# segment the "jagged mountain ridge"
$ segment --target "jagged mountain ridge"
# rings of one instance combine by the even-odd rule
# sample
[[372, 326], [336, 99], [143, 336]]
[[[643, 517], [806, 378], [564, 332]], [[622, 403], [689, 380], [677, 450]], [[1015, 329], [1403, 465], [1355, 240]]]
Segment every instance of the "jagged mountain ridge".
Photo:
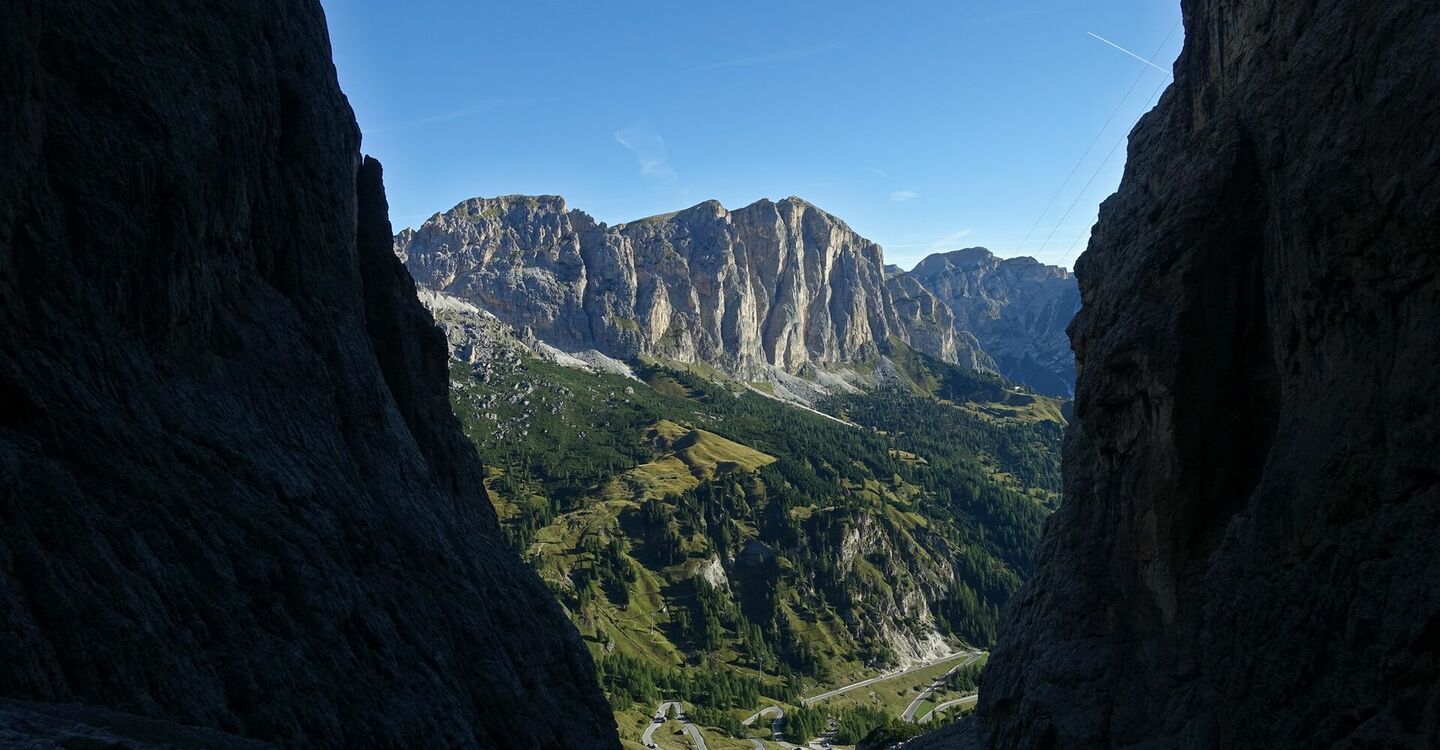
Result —
[[[595, 349], [621, 359], [645, 356], [712, 365], [733, 374], [756, 378], [770, 368], [791, 374], [864, 360], [884, 350], [893, 338], [943, 361], [992, 372], [999, 368], [972, 331], [969, 322], [990, 334], [998, 349], [1022, 362], [1026, 346], [1005, 344], [1006, 317], [993, 324], [988, 316], [1028, 295], [1028, 290], [994, 292], [995, 282], [971, 286], [986, 289], [983, 312], [960, 293], [952, 294], [963, 319], [928, 286], [931, 276], [897, 273], [885, 267], [882, 248], [855, 233], [844, 222], [798, 198], [759, 202], [731, 211], [712, 200], [681, 211], [613, 226], [602, 225], [556, 196], [475, 198], [396, 236], [396, 251], [421, 285], [469, 301], [563, 349]], [[1042, 377], [1039, 391], [1069, 393]], [[1021, 327], [1012, 337], [1033, 336], [1035, 327]], [[1015, 275], [1002, 273], [988, 278], [1008, 279]]]

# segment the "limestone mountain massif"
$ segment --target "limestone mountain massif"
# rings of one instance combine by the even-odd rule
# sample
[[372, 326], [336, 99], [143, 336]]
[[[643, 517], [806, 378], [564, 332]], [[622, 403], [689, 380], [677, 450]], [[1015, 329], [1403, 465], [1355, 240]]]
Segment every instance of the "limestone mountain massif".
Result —
[[0, 31], [0, 411], [0, 743], [7, 747], [619, 748], [614, 724], [584, 646], [547, 591], [504, 538], [484, 488], [482, 467], [449, 407], [446, 345], [394, 255], [379, 163], [361, 157], [359, 128], [337, 83], [321, 6], [314, 0], [121, 1], [9, 2]]
[[[1074, 305], [1073, 280], [1062, 270], [1019, 261], [996, 261], [985, 267], [922, 264], [929, 272], [908, 274], [885, 268], [882, 250], [835, 217], [798, 198], [760, 202], [731, 211], [712, 200], [678, 212], [613, 226], [600, 224], [555, 196], [511, 196], [471, 200], [395, 236], [396, 251], [422, 286], [466, 300], [566, 351], [593, 349], [623, 360], [641, 356], [709, 365], [752, 380], [773, 372], [793, 375], [860, 362], [882, 353], [896, 340], [937, 358], [973, 369], [1006, 372], [1046, 393], [1069, 394], [1068, 351], [1062, 332]], [[980, 335], [1011, 365], [1001, 366]]]
[[1024, 383], [1042, 393], [1072, 397], [1075, 374], [1074, 359], [1066, 329], [1080, 306], [1079, 290], [1073, 275], [1064, 268], [1044, 265], [1027, 256], [1001, 260], [984, 248], [972, 248], [929, 256], [906, 275], [950, 308], [956, 328], [973, 336], [981, 349], [993, 359], [995, 371], [1016, 382]]

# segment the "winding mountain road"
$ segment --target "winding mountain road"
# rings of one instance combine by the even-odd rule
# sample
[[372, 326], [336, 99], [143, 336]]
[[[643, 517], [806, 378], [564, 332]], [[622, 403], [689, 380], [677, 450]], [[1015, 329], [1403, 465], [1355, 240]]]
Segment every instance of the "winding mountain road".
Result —
[[[677, 716], [683, 716], [683, 705], [677, 701], [667, 701], [661, 703], [642, 736], [642, 742], [647, 748], [653, 744], [652, 740], [654, 732], [658, 727], [663, 726], [668, 708], [673, 707]], [[680, 719], [684, 730], [693, 740], [697, 750], [708, 750], [706, 743], [698, 727], [687, 718]], [[657, 724], [653, 719], [661, 719]]]
[[763, 709], [742, 721], [742, 725], [748, 727], [753, 725], [758, 719], [767, 714], [774, 714], [776, 723], [784, 717], [784, 709], [776, 704]]
[[947, 678], [958, 670], [973, 663], [981, 658], [981, 652], [973, 652], [970, 657], [955, 666], [934, 680], [913, 699], [902, 714], [902, 721], [914, 723], [914, 715], [923, 701], [930, 697], [944, 682]]
[[[914, 721], [913, 715], [922, 701], [932, 693], [949, 675], [981, 658], [985, 652], [979, 651], [963, 651], [907, 669], [879, 675], [812, 696], [801, 700], [801, 705], [808, 708], [816, 703], [862, 687], [893, 679], [941, 664], [957, 660], [964, 660], [936, 679], [906, 708], [902, 718], [906, 721]], [[780, 737], [785, 715], [783, 708], [776, 704], [762, 709], [741, 722], [743, 726], [750, 727], [764, 716], [773, 715], [771, 729], [775, 737]], [[938, 705], [927, 714], [925, 721], [936, 710], [974, 700], [977, 696], [970, 696]], [[796, 745], [776, 738], [772, 742], [787, 750], [800, 750], [809, 745]], [[753, 736], [750, 740], [755, 750], [765, 750], [766, 744]], [[661, 703], [657, 715], [663, 716], [667, 705], [679, 705], [673, 702]], [[656, 725], [652, 725], [645, 733], [644, 740], [647, 745]]]
[[925, 723], [929, 721], [936, 712], [942, 711], [955, 706], [972, 705], [978, 701], [978, 694], [955, 699], [938, 704], [920, 718], [919, 723]]
[[[785, 714], [783, 708], [777, 705], [772, 705], [761, 710], [742, 721], [742, 726], [751, 727], [758, 720], [767, 714], [775, 717], [771, 723], [772, 736], [780, 737], [783, 719]], [[764, 742], [751, 736], [750, 741], [756, 750], [767, 750]], [[773, 740], [785, 748], [794, 747], [786, 743], [777, 740]]]
[[963, 651], [952, 655], [907, 669], [881, 675], [854, 683], [814, 696], [802, 699], [803, 707], [809, 707], [815, 703], [850, 691], [876, 683], [892, 679], [950, 661], [963, 658], [978, 658], [978, 652]]

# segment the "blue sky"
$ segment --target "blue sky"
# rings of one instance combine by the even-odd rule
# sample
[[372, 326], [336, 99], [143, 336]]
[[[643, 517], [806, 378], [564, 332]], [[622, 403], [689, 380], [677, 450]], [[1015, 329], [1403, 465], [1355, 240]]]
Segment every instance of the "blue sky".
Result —
[[[1183, 37], [1176, 0], [998, 1], [923, 3], [773, 2], [462, 2], [458, 0], [325, 0], [339, 75], [365, 133], [364, 149], [384, 162], [394, 225], [413, 226], [469, 197], [517, 193], [558, 194], [603, 222], [615, 223], [679, 209], [714, 197], [733, 209], [759, 199], [798, 195], [845, 219], [855, 230], [885, 246], [887, 258], [908, 268], [929, 253], [983, 244], [1003, 256], [1028, 255], [1070, 267], [1083, 247], [1100, 202], [1117, 186], [1126, 154], [1122, 139], [1165, 83]], [[1111, 44], [1158, 64], [1153, 67]]]

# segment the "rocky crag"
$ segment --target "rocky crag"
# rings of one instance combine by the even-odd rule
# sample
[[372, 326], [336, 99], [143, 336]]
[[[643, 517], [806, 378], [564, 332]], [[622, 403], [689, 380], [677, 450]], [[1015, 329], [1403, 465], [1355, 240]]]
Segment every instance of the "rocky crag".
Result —
[[944, 303], [953, 314], [953, 327], [977, 339], [978, 348], [994, 360], [994, 369], [1009, 379], [1048, 395], [1073, 397], [1075, 374], [1074, 359], [1066, 329], [1081, 304], [1075, 277], [1064, 268], [1044, 265], [1027, 256], [1001, 260], [984, 248], [971, 248], [929, 256], [902, 278], [911, 279]]
[[1271, 0], [1187, 0], [1183, 5], [1187, 38], [1170, 91], [1134, 131], [1123, 186], [1104, 206], [1089, 250], [1076, 267], [1084, 306], [1071, 328], [1079, 369], [1077, 404], [1065, 447], [1066, 499], [1039, 547], [1037, 574], [1011, 606], [981, 688], [979, 733], [991, 748], [1116, 747], [1434, 747], [1440, 744], [1440, 486], [1437, 329], [1440, 325], [1440, 102], [1440, 6], [1426, 0], [1300, 3]]
[[837, 218], [800, 199], [766, 200], [732, 211], [711, 200], [683, 211], [608, 227], [550, 195], [471, 199], [396, 237], [396, 251], [421, 285], [470, 301], [518, 328], [530, 328], [538, 338], [566, 350], [593, 349], [621, 359], [645, 356], [711, 365], [738, 376], [758, 378], [771, 369], [790, 374], [872, 358], [895, 338], [942, 360], [985, 369], [994, 365], [972, 337], [956, 329], [950, 311], [921, 285], [886, 279], [881, 247], [861, 237]]
[[[29, 702], [5, 704], [0, 729], [6, 745], [45, 747], [243, 747], [253, 739], [286, 747], [619, 747], [586, 650], [548, 593], [503, 539], [483, 489], [481, 468], [449, 408], [445, 343], [393, 253], [379, 164], [359, 157], [360, 135], [334, 75], [320, 3], [312, 1], [94, 2], [9, 2], [0, 37], [0, 368], [0, 696]], [[47, 710], [43, 703], [86, 703], [87, 709]]]

